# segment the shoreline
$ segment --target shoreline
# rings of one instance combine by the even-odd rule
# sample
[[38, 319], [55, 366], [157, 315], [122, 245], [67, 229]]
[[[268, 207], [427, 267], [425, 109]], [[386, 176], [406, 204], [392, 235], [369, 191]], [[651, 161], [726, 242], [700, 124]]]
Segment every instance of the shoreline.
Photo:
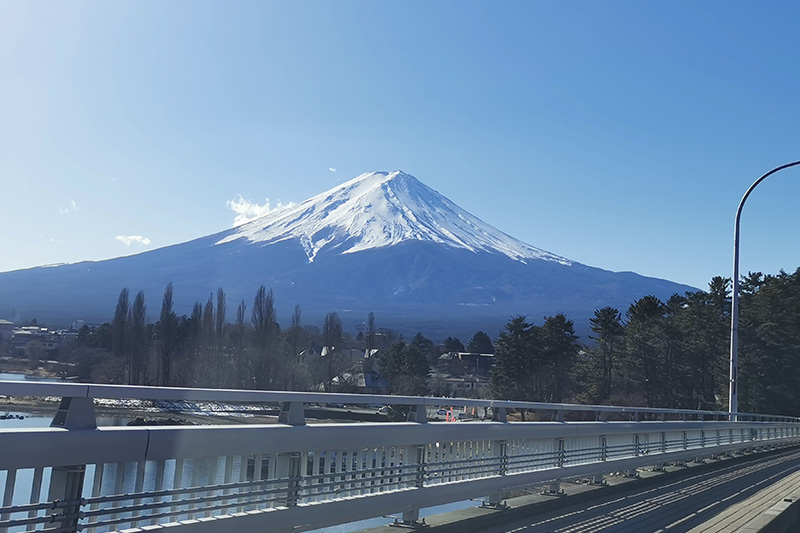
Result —
[[[140, 418], [147, 422], [154, 422], [142, 425], [224, 425], [277, 424], [277, 416], [262, 415], [246, 416], [235, 416], [222, 414], [212, 415], [151, 409], [140, 409], [103, 405], [95, 403], [95, 412], [98, 417], [110, 416], [129, 419], [133, 421]], [[0, 412], [17, 412], [28, 416], [43, 417], [54, 417], [58, 409], [60, 400], [49, 400], [44, 398], [24, 397], [9, 397], [0, 395]]]

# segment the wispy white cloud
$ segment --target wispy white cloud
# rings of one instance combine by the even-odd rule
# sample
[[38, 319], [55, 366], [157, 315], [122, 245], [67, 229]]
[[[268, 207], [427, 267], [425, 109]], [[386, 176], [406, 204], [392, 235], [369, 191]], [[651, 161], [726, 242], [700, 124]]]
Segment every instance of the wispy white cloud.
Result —
[[238, 226], [250, 221], [274, 212], [297, 205], [291, 202], [285, 204], [279, 201], [275, 207], [272, 207], [268, 198], [263, 205], [257, 203], [250, 200], [246, 200], [240, 195], [238, 199], [232, 200], [228, 200], [226, 204], [228, 208], [236, 214], [234, 221], [234, 226]]
[[70, 198], [69, 202], [71, 202], [66, 206], [61, 206], [59, 210], [60, 213], [65, 215], [73, 213], [78, 211], [78, 208], [76, 202]]
[[127, 247], [129, 247], [133, 244], [136, 244], [140, 246], [145, 246], [151, 244], [151, 239], [138, 235], [118, 235], [114, 238]]
[[59, 245], [64, 245], [64, 241], [53, 237], [48, 237], [43, 235], [39, 235], [40, 239], [45, 242], [50, 244]]
[[336, 173], [337, 171], [337, 169], [332, 167], [329, 167], [328, 170], [333, 173]]

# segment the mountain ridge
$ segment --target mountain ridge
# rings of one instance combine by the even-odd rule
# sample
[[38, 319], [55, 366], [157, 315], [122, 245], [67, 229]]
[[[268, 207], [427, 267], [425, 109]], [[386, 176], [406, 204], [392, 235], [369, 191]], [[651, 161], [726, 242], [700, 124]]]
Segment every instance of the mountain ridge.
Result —
[[617, 273], [584, 265], [528, 245], [483, 222], [410, 175], [398, 171], [364, 174], [304, 202], [232, 228], [171, 246], [119, 258], [21, 270], [0, 273], [0, 318], [15, 311], [29, 318], [70, 323], [78, 318], [97, 323], [110, 320], [120, 290], [144, 291], [149, 302], [159, 302], [166, 283], [174, 284], [176, 313], [189, 315], [195, 301], [204, 301], [220, 287], [226, 291], [229, 302], [250, 301], [260, 284], [274, 291], [278, 315], [287, 317], [296, 303], [302, 305], [304, 322], [320, 324], [325, 314], [336, 310], [348, 328], [362, 321], [370, 310], [381, 314], [381, 324], [413, 334], [419, 331], [449, 335], [501, 328], [511, 315], [538, 317], [564, 312], [581, 330], [596, 309], [610, 305], [623, 311], [636, 299], [651, 294], [663, 299], [695, 288], [632, 273]]

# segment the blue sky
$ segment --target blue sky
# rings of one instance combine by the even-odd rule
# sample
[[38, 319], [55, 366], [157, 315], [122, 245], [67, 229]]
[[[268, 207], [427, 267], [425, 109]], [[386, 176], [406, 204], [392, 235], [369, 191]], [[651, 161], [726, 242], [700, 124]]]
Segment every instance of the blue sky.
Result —
[[[631, 270], [704, 288], [713, 275], [731, 275], [734, 209], [749, 184], [772, 167], [800, 158], [800, 42], [796, 30], [800, 6], [790, 2], [356, 2], [135, 1], [50, 3], [32, 1], [0, 3], [0, 225], [0, 271], [53, 263], [115, 257], [189, 240], [231, 227], [235, 214], [226, 204], [241, 197], [254, 203], [299, 202], [366, 171], [403, 169], [490, 224], [533, 245], [583, 263], [612, 270]], [[797, 199], [800, 195], [800, 169], [791, 169], [770, 178], [750, 197], [743, 219], [741, 270], [793, 271], [799, 264]]]

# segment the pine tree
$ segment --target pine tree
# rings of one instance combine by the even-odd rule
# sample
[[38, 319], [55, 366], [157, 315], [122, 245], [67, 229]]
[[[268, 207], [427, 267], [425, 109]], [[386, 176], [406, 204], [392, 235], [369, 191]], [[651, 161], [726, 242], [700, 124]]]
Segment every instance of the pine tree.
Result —
[[269, 389], [271, 384], [277, 382], [277, 365], [276, 346], [278, 329], [274, 305], [274, 298], [272, 290], [268, 291], [262, 284], [257, 291], [254, 300], [251, 320], [253, 327], [253, 337], [254, 383], [256, 388], [264, 390]]
[[120, 293], [112, 322], [112, 351], [115, 356], [119, 358], [126, 358], [128, 349], [128, 339], [127, 330], [130, 307], [129, 302], [129, 292], [127, 288], [123, 288]]
[[443, 352], [464, 352], [465, 348], [463, 344], [458, 338], [452, 337], [447, 337], [443, 344]]
[[594, 317], [590, 319], [591, 329], [595, 335], [589, 337], [596, 341], [596, 345], [590, 352], [590, 369], [586, 376], [588, 391], [591, 395], [593, 403], [606, 403], [611, 397], [614, 386], [617, 367], [623, 345], [624, 327], [621, 320], [621, 313], [616, 309], [609, 306], [595, 311]]
[[366, 337], [366, 346], [367, 352], [371, 354], [373, 349], [375, 348], [376, 335], [376, 331], [375, 316], [373, 312], [369, 312], [367, 320]]
[[494, 347], [491, 339], [488, 334], [482, 331], [477, 331], [467, 345], [466, 350], [471, 353], [491, 354], [494, 353]]
[[509, 400], [534, 400], [534, 379], [532, 361], [532, 355], [534, 347], [534, 333], [533, 326], [527, 322], [525, 316], [518, 316], [511, 319], [500, 333], [495, 341], [495, 363], [491, 373], [490, 383], [492, 393], [494, 398]]
[[227, 312], [226, 301], [226, 294], [222, 288], [218, 288], [217, 293], [217, 302], [215, 320], [215, 333], [217, 352], [218, 357], [220, 356], [224, 345], [226, 317]]
[[398, 341], [380, 358], [379, 363], [380, 374], [390, 383], [390, 393], [404, 395], [422, 395], [427, 394], [427, 375], [429, 371], [429, 366], [425, 355], [417, 346]]
[[574, 330], [574, 325], [572, 321], [567, 319], [563, 313], [550, 317], [546, 317], [544, 324], [539, 330], [538, 342], [544, 367], [551, 378], [544, 397], [545, 401], [563, 403], [568, 384], [568, 379], [576, 359], [579, 347]]
[[130, 346], [129, 383], [139, 385], [146, 384], [148, 343], [147, 332], [146, 307], [145, 302], [144, 293], [139, 291], [136, 296], [130, 314]]
[[646, 296], [632, 303], [626, 313], [627, 323], [625, 334], [625, 380], [623, 384], [625, 396], [636, 404], [644, 404], [648, 407], [665, 407], [666, 391], [670, 389], [672, 376], [666, 375], [664, 371], [664, 363], [666, 359], [667, 339], [665, 325], [666, 306], [655, 296]]
[[159, 349], [160, 362], [159, 369], [159, 382], [164, 386], [170, 386], [173, 368], [172, 366], [173, 360], [177, 347], [177, 318], [173, 310], [173, 286], [170, 281], [165, 288], [158, 327]]

